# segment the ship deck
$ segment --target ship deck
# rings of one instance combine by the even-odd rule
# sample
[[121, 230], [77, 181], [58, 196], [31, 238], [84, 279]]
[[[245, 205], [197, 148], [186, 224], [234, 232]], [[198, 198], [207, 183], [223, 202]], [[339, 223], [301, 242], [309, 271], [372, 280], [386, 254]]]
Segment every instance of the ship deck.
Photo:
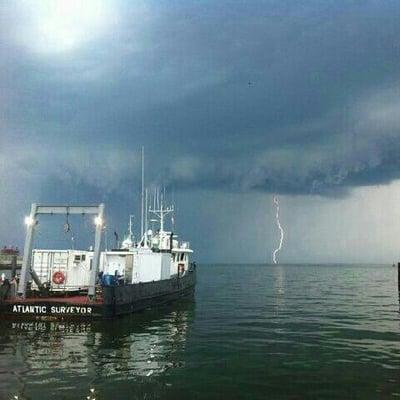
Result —
[[95, 300], [90, 300], [87, 295], [77, 295], [73, 296], [59, 296], [39, 297], [35, 297], [19, 298], [17, 297], [4, 300], [4, 303], [12, 304], [16, 303], [21, 304], [25, 304], [29, 305], [34, 304], [50, 304], [48, 303], [56, 304], [60, 303], [74, 305], [86, 305], [103, 304], [103, 299], [99, 298]]

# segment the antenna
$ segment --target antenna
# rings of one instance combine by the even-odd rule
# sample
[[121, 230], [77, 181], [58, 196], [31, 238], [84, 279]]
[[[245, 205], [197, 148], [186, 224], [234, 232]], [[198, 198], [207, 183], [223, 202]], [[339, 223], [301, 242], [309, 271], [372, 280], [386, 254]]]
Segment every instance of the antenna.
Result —
[[144, 224], [145, 228], [145, 232], [147, 235], [148, 227], [148, 208], [149, 210], [148, 203], [148, 190], [146, 187], [145, 192], [145, 222]]
[[141, 153], [141, 237], [143, 237], [144, 231], [144, 146], [142, 146]]
[[177, 207], [175, 203], [175, 190], [173, 187], [172, 192], [172, 204], [174, 208], [174, 211], [171, 216], [171, 222], [173, 231], [175, 231], [176, 227], [176, 222], [175, 218], [177, 214]]

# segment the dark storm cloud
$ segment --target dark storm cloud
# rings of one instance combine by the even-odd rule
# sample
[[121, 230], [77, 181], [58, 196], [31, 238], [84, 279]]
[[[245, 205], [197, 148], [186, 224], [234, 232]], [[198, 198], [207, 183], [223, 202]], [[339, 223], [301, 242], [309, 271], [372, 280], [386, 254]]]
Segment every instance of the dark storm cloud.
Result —
[[[113, 11], [102, 29], [95, 25], [87, 38], [73, 49], [57, 48], [57, 43], [43, 41], [23, 3], [2, 3], [1, 77], [3, 116], [1, 120], [1, 140], [8, 143], [1, 151], [4, 169], [11, 163], [9, 147], [27, 147], [18, 158], [39, 185], [50, 175], [65, 182], [65, 175], [101, 189], [113, 191], [122, 181], [133, 182], [140, 176], [132, 170], [137, 168], [137, 152], [143, 143], [152, 160], [151, 179], [165, 181], [178, 188], [211, 188], [221, 190], [253, 190], [295, 194], [343, 195], [354, 186], [385, 183], [399, 177], [399, 103], [396, 97], [399, 87], [399, 4], [393, 1], [236, 2], [194, 2], [143, 3], [111, 2]], [[86, 165], [79, 157], [95, 161]], [[15, 174], [21, 174], [21, 168], [16, 167]], [[32, 154], [40, 154], [40, 162]]]

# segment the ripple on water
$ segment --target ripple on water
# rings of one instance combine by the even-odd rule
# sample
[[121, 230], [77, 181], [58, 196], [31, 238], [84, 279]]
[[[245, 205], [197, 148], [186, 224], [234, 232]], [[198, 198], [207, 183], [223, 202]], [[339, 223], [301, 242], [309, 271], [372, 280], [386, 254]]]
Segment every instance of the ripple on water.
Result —
[[194, 398], [203, 399], [236, 398], [265, 399], [266, 394], [273, 399], [319, 398], [356, 399], [392, 398], [399, 396], [400, 378], [400, 328], [399, 299], [395, 282], [395, 269], [383, 266], [215, 266], [199, 266], [195, 303], [187, 302], [113, 321], [81, 324], [33, 323], [2, 323], [0, 339], [0, 398], [17, 394], [22, 398], [46, 400], [55, 398], [72, 399], [87, 398], [90, 388], [95, 387], [96, 399], [181, 399]]

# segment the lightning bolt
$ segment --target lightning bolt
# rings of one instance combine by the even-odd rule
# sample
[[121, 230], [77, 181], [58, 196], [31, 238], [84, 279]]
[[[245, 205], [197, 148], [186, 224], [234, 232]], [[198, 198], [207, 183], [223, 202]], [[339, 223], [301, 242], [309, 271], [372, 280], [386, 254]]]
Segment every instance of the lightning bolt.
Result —
[[278, 228], [280, 232], [280, 238], [279, 245], [274, 251], [272, 256], [274, 265], [275, 264], [277, 264], [276, 254], [277, 256], [277, 254], [282, 248], [284, 237], [284, 231], [280, 223], [279, 216], [279, 201], [277, 196], [274, 196], [273, 202], [276, 207], [276, 221]]

